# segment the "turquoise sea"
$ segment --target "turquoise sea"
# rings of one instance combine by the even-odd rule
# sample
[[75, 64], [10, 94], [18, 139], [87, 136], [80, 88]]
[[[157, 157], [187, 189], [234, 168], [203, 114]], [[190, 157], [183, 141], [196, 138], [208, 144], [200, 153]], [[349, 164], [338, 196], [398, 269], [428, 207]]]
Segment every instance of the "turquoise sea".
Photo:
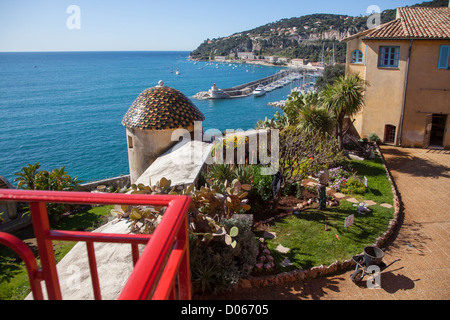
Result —
[[[139, 93], [163, 80], [165, 85], [179, 90], [189, 97], [204, 114], [206, 119], [203, 123], [203, 129], [216, 128], [220, 130], [253, 128], [259, 119], [271, 118], [278, 109], [266, 103], [285, 99], [295, 84], [268, 93], [263, 97], [251, 97], [222, 100], [196, 100], [191, 97], [199, 91], [206, 91], [215, 83], [220, 88], [227, 88], [274, 74], [284, 68], [238, 64], [195, 62], [188, 60], [189, 52], [46, 52], [42, 53], [0, 53], [0, 174], [14, 184], [14, 174], [24, 166], [39, 162], [42, 169], [50, 170], [64, 166], [71, 176], [77, 176], [86, 182], [128, 174], [128, 165], [125, 130], [121, 123], [122, 118]], [[180, 74], [175, 74], [178, 67]]]

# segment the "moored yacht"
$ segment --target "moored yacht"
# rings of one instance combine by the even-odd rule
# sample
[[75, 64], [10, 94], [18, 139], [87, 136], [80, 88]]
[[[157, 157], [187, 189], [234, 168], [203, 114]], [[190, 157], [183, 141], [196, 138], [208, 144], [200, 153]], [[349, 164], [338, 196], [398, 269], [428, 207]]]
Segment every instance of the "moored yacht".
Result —
[[260, 85], [253, 91], [253, 95], [256, 97], [265, 95], [266, 91], [264, 90], [264, 86]]

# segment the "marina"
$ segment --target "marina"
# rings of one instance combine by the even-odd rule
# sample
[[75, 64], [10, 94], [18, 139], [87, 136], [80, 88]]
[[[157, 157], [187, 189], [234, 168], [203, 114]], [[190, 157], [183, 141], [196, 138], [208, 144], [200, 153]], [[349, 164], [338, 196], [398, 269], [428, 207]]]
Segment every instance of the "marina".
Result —
[[300, 86], [295, 88], [295, 90], [302, 91], [309, 91], [313, 88], [315, 81], [320, 74], [317, 70], [313, 73], [306, 73], [306, 69], [290, 69], [288, 70], [282, 70], [273, 75], [269, 76], [233, 87], [224, 89], [218, 88], [215, 83], [210, 90], [199, 92], [192, 97], [195, 99], [201, 100], [210, 99], [227, 99], [247, 97], [252, 95], [256, 97], [263, 96], [267, 92], [282, 88], [298, 81]]

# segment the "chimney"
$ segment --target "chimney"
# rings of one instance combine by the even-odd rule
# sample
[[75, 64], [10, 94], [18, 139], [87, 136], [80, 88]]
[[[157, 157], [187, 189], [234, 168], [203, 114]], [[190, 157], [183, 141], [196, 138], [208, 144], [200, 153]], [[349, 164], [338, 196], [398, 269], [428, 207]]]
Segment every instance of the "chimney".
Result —
[[396, 9], [396, 19], [399, 19], [401, 15], [400, 13], [400, 9], [398, 6]]

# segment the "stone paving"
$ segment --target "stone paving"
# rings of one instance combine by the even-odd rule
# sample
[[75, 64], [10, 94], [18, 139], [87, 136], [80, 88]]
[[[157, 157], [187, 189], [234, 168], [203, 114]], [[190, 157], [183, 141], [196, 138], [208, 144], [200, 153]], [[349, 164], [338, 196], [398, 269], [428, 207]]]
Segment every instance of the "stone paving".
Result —
[[223, 298], [229, 299], [294, 300], [302, 299], [315, 300], [406, 300], [450, 300], [450, 294], [450, 209], [450, 150], [413, 149], [382, 146], [381, 149], [399, 192], [401, 208], [399, 223], [394, 233], [385, 245], [385, 256], [382, 261], [388, 266], [381, 274], [381, 289], [369, 289], [364, 280], [357, 285], [349, 279], [353, 270], [336, 275], [318, 278], [313, 280], [291, 282], [278, 285], [251, 289], [243, 288]]

